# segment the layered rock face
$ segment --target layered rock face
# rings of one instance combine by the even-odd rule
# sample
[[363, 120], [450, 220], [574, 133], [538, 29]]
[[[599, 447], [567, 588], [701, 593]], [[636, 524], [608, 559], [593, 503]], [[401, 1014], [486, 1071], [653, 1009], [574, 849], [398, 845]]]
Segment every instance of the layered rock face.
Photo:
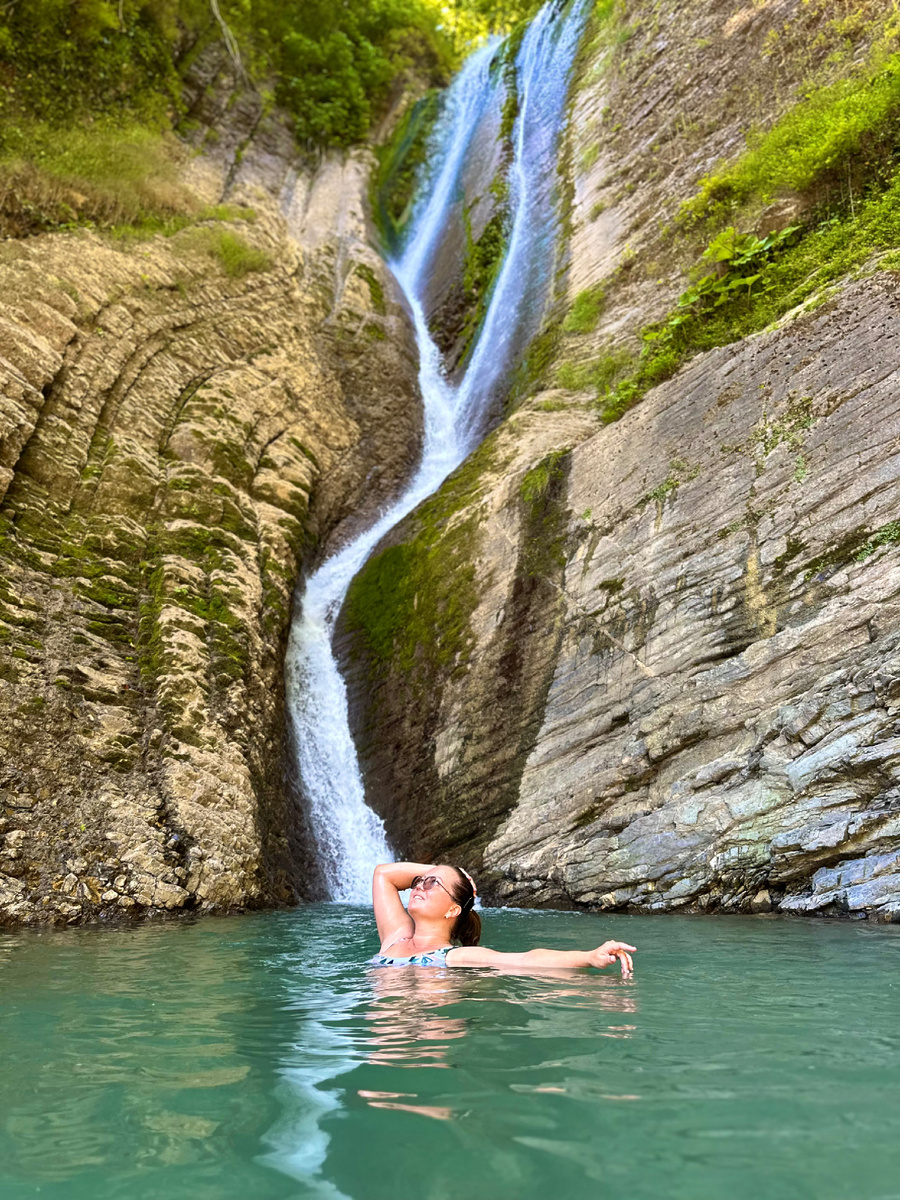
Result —
[[293, 169], [289, 140], [256, 122], [239, 155], [192, 161], [192, 181], [202, 199], [253, 205], [256, 220], [195, 224], [173, 237], [124, 244], [87, 232], [51, 234], [4, 246], [0, 268], [0, 352], [4, 377], [0, 443], [0, 922], [80, 919], [191, 908], [220, 910], [294, 900], [308, 889], [310, 865], [285, 758], [282, 671], [293, 590], [302, 567], [346, 518], [357, 519], [391, 495], [416, 459], [420, 431], [414, 344], [389, 275], [367, 244], [365, 200], [369, 155], [325, 161], [314, 174]]
[[538, 740], [524, 767], [516, 807], [485, 849], [485, 866], [500, 873], [502, 896], [614, 906], [713, 906], [810, 911], [833, 907], [900, 915], [900, 634], [900, 585], [894, 520], [900, 487], [897, 390], [900, 283], [893, 277], [850, 287], [830, 311], [766, 337], [705, 356], [619, 423], [574, 449], [563, 502], [570, 514], [564, 626]]
[[[521, 904], [610, 908], [853, 913], [900, 920], [900, 750], [898, 746], [898, 428], [898, 276], [873, 264], [861, 277], [821, 292], [809, 312], [794, 312], [769, 332], [699, 356], [614, 424], [602, 427], [593, 398], [555, 389], [536, 394], [507, 419], [433, 501], [413, 516], [352, 587], [342, 625], [355, 728], [371, 800], [399, 851], [424, 862], [444, 856], [478, 871], [492, 899]], [[624, 66], [611, 75], [606, 67], [625, 35], [599, 37], [580, 63], [565, 160], [572, 165], [570, 301], [586, 286], [603, 283], [608, 305], [592, 330], [561, 333], [556, 353], [577, 361], [629, 343], [648, 320], [659, 320], [685, 285], [678, 241], [660, 230], [720, 155], [738, 151], [749, 120], [770, 120], [788, 105], [808, 68], [829, 70], [837, 18], [830, 8], [786, 2], [774, 4], [637, 5]], [[779, 228], [801, 210], [798, 196], [759, 216]], [[858, 19], [856, 52], [864, 57], [866, 24]]]

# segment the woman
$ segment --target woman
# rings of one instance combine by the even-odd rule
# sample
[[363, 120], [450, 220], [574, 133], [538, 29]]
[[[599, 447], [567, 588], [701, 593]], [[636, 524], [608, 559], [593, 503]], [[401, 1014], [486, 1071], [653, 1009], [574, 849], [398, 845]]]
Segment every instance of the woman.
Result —
[[[477, 894], [473, 879], [462, 869], [447, 865], [430, 865], [403, 862], [376, 866], [373, 879], [373, 902], [382, 951], [370, 961], [377, 966], [428, 966], [558, 968], [605, 967], [619, 961], [623, 977], [634, 971], [630, 954], [636, 947], [610, 940], [591, 951], [562, 951], [535, 949], [520, 953], [503, 953], [479, 946], [482, 922], [473, 907]], [[411, 888], [408, 908], [404, 909], [399, 892]]]

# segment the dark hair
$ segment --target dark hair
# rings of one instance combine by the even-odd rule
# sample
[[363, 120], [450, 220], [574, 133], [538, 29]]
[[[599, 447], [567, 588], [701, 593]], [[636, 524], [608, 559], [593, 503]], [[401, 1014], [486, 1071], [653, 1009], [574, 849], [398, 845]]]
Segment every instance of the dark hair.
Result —
[[452, 889], [453, 898], [463, 910], [457, 918], [451, 931], [451, 938], [463, 946], [478, 946], [481, 934], [481, 920], [478, 913], [474, 911], [475, 891], [472, 882], [458, 867], [453, 867], [457, 877]]

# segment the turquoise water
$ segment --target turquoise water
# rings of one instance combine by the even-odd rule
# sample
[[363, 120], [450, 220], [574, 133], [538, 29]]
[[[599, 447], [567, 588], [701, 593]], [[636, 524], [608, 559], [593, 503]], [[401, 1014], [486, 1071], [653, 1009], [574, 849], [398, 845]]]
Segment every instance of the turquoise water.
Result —
[[584, 972], [525, 977], [472, 971], [370, 970], [362, 962], [377, 949], [368, 912], [326, 905], [290, 912], [111, 931], [0, 934], [0, 1198], [231, 1200], [345, 1196], [358, 1200], [582, 1200], [886, 1200], [900, 1195], [900, 928], [780, 919], [659, 917], [487, 911], [487, 943], [500, 949], [590, 946], [612, 936], [638, 945], [635, 978]]

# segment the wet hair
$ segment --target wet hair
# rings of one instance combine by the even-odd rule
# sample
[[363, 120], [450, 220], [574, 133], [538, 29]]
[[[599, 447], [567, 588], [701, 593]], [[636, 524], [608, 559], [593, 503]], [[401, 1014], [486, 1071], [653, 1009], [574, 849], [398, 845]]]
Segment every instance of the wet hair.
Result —
[[453, 867], [456, 877], [451, 893], [456, 903], [460, 905], [462, 911], [456, 920], [451, 931], [452, 940], [464, 946], [478, 946], [481, 934], [481, 918], [474, 910], [475, 892], [471, 881], [458, 867]]

